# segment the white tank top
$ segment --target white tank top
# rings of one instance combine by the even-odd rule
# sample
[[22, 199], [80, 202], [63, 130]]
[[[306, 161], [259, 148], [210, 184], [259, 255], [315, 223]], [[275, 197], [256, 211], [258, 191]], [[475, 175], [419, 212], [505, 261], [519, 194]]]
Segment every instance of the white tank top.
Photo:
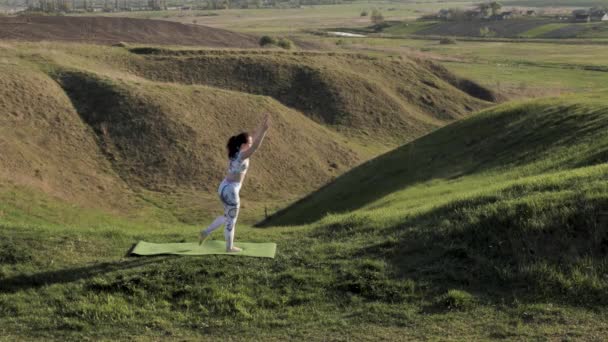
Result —
[[237, 152], [237, 153], [233, 158], [229, 159], [228, 172], [230, 174], [241, 174], [246, 173], [247, 170], [249, 166], [249, 159], [242, 160], [240, 152]]

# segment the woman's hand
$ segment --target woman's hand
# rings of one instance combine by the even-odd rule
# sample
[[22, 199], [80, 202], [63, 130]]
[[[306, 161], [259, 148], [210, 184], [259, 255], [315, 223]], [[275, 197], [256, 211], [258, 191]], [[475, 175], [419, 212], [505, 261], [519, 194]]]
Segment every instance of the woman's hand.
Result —
[[240, 154], [243, 159], [249, 158], [258, 148], [261, 144], [266, 134], [266, 133], [270, 126], [270, 114], [266, 114], [263, 120], [259, 125], [253, 137], [253, 143], [251, 147], [242, 153]]

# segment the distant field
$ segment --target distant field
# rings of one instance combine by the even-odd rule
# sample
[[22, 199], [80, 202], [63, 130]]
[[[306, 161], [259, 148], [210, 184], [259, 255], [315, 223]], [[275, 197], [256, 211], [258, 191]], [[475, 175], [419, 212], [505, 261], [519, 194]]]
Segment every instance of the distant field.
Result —
[[492, 37], [516, 37], [522, 33], [548, 22], [546, 20], [538, 19], [526, 19], [524, 20], [481, 21], [449, 22], [443, 22], [428, 28], [417, 31], [412, 33], [419, 35], [434, 35], [476, 37], [482, 36], [481, 29], [488, 29]]
[[[343, 46], [356, 48], [371, 47], [376, 48], [380, 51], [385, 48], [387, 53], [406, 52], [413, 48], [423, 52], [435, 53], [447, 58], [471, 61], [483, 61], [523, 63], [527, 64], [532, 63], [556, 66], [565, 66], [583, 68], [587, 66], [608, 66], [608, 62], [603, 57], [608, 55], [608, 46], [602, 45], [578, 45], [572, 46], [560, 44], [536, 43], [465, 41], [456, 40], [457, 44], [441, 45], [438, 40], [424, 39], [362, 38], [352, 38]], [[328, 38], [329, 41], [336, 41], [336, 38]]]
[[580, 7], [607, 6], [608, 4], [608, 0], [507, 0], [502, 2], [503, 5], [510, 6], [519, 6], [542, 7], [554, 7], [558, 6], [565, 7]]
[[561, 44], [539, 43], [487, 42], [458, 41], [452, 45], [442, 45], [436, 40], [412, 39], [360, 38], [345, 39], [325, 38], [326, 43], [332, 42], [342, 49], [354, 50], [381, 55], [417, 55], [421, 58], [439, 60], [450, 70], [462, 76], [468, 77], [511, 97], [552, 95], [567, 92], [586, 92], [592, 90], [608, 90], [608, 63], [605, 58], [608, 54], [608, 45], [578, 45], [574, 46]]
[[276, 33], [295, 32], [307, 29], [320, 28], [351, 27], [363, 27], [371, 25], [370, 16], [361, 16], [362, 10], [371, 13], [371, 9], [376, 8], [380, 10], [386, 20], [412, 20], [424, 14], [432, 13], [446, 7], [465, 7], [474, 5], [475, 1], [453, 1], [445, 2], [433, 0], [400, 3], [380, 1], [374, 2], [359, 2], [351, 4], [311, 6], [304, 6], [300, 8], [272, 9], [236, 9], [212, 11], [166, 11], [128, 12], [112, 14], [98, 14], [105, 15], [168, 20], [186, 23], [193, 23], [194, 21], [198, 24], [244, 32], [265, 33]]
[[499, 93], [514, 97], [540, 97], [573, 92], [608, 91], [608, 74], [601, 72], [574, 70], [564, 70], [535, 66], [514, 65], [495, 63], [468, 63], [444, 62], [445, 67], [461, 76], [465, 76], [493, 89]]
[[395, 24], [391, 25], [385, 29], [381, 30], [383, 34], [398, 35], [406, 35], [413, 34], [422, 30], [428, 29], [437, 25], [437, 21], [408, 21]]
[[540, 37], [548, 33], [564, 27], [570, 26], [572, 24], [560, 23], [550, 23], [552, 24], [547, 24], [538, 26], [531, 29], [520, 34], [521, 37], [527, 38], [531, 38]]
[[579, 33], [578, 36], [581, 38], [601, 38], [608, 37], [608, 24], [603, 24], [605, 25], [599, 25], [591, 27], [584, 31]]
[[[454, 22], [414, 21], [392, 22], [385, 28], [380, 33], [391, 35], [450, 36], [457, 37], [515, 38], [550, 38], [554, 39], [575, 38], [608, 38], [608, 23], [599, 22], [585, 23], [559, 22], [548, 19], [525, 18], [499, 21], [468, 21]], [[373, 30], [368, 30], [370, 34], [374, 34]], [[482, 34], [482, 30], [487, 31]]]

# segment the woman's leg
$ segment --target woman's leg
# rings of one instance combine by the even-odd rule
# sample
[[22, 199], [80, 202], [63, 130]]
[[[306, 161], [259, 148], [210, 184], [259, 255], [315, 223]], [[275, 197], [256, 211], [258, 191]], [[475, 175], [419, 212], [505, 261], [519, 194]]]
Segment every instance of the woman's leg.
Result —
[[225, 208], [225, 223], [226, 221], [224, 232], [225, 239], [226, 243], [226, 247], [227, 251], [233, 250], [234, 244], [234, 239], [236, 224], [237, 219], [239, 211], [239, 205], [235, 206], [227, 205]]
[[225, 216], [218, 216], [207, 228], [203, 230], [204, 234], [207, 235], [211, 234], [211, 233], [225, 223]]
[[225, 223], [225, 217], [223, 216], [218, 216], [207, 228], [200, 231], [199, 236], [199, 245], [201, 245], [209, 236], [212, 232], [223, 224]]
[[225, 227], [224, 232], [226, 243], [226, 247], [227, 251], [238, 251], [239, 249], [234, 247], [234, 239], [236, 223], [240, 206], [240, 200], [239, 196], [240, 184], [236, 183], [225, 183], [220, 189], [219, 193], [224, 206]]

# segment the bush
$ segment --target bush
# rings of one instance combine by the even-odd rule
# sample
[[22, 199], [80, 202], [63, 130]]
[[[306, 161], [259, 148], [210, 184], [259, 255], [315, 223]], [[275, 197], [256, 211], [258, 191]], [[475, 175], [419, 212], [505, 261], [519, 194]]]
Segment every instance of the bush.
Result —
[[391, 26], [389, 24], [385, 22], [381, 22], [373, 26], [372, 28], [374, 31], [375, 32], [381, 32], [385, 29]]
[[384, 18], [382, 14], [379, 10], [375, 9], [372, 11], [371, 20], [374, 25], [376, 25], [380, 24], [384, 22]]
[[493, 37], [497, 34], [489, 28], [487, 27], [482, 27], [484, 28], [480, 28], [480, 36], [483, 37]]
[[0, 243], [0, 265], [5, 264], [13, 265], [17, 264], [30, 262], [33, 258], [30, 249], [28, 245], [24, 243], [19, 243], [10, 239], [6, 239]]
[[293, 45], [292, 41], [291, 41], [288, 39], [284, 38], [280, 38], [276, 44], [280, 47], [284, 49], [291, 49]]
[[456, 41], [454, 39], [450, 38], [441, 38], [440, 40], [440, 44], [445, 45], [452, 44], [456, 44]]
[[363, 16], [368, 16], [368, 12], [365, 10], [361, 12], [360, 16], [365, 17]]
[[435, 305], [439, 308], [450, 310], [455, 310], [462, 311], [470, 309], [475, 305], [475, 299], [472, 295], [465, 291], [451, 289], [446, 293], [436, 298]]
[[273, 45], [277, 44], [277, 43], [276, 39], [270, 36], [269, 36], [266, 35], [261, 37], [259, 42], [260, 46]]

